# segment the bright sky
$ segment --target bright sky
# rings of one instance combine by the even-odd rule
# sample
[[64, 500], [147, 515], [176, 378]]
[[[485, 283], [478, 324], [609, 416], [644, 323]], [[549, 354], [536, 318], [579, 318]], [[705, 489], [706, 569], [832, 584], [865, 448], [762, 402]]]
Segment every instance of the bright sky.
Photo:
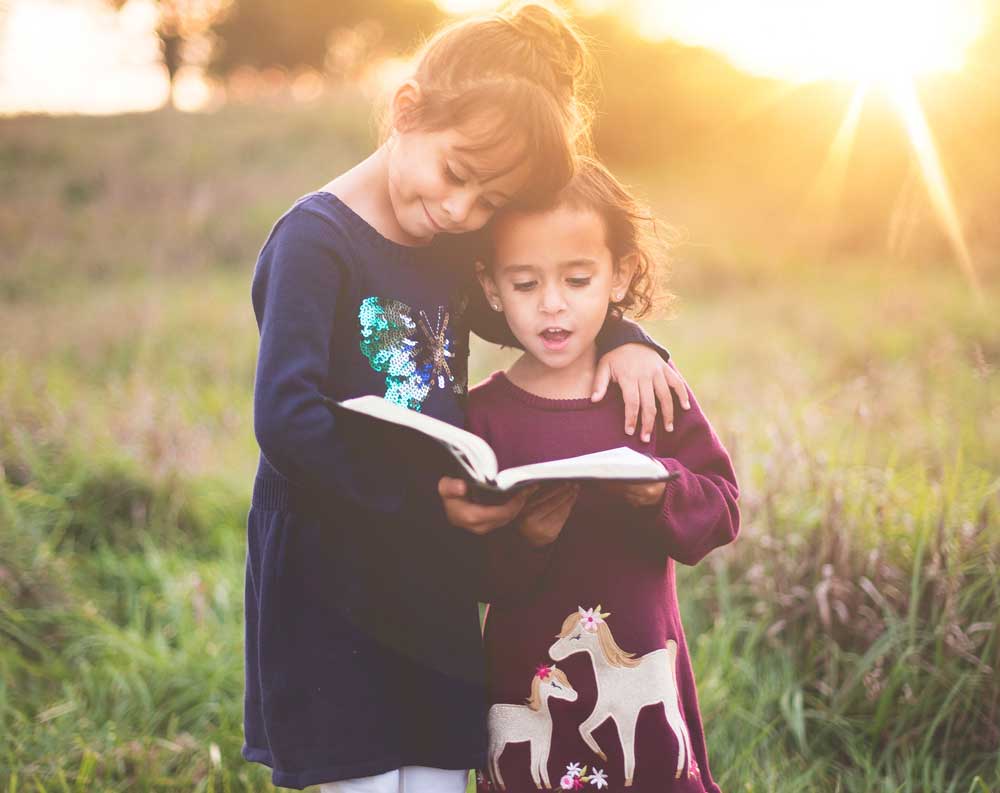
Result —
[[100, 113], [153, 109], [163, 104], [168, 90], [166, 75], [161, 66], [157, 39], [153, 32], [156, 16], [155, 4], [148, 0], [133, 0], [118, 14], [100, 0], [0, 0], [0, 114], [30, 111], [60, 113], [73, 112]]
[[759, 74], [800, 81], [823, 79], [867, 80], [917, 76], [925, 73], [957, 71], [964, 65], [965, 51], [982, 30], [985, 22], [984, 0], [752, 0], [695, 0], [691, 2], [631, 0], [634, 17], [643, 33], [651, 38], [670, 37], [723, 52], [735, 65]]
[[[629, 15], [646, 36], [673, 39], [722, 51], [734, 64], [753, 72], [798, 81], [829, 78], [851, 80], [887, 80], [935, 71], [953, 71], [961, 68], [965, 51], [983, 27], [985, 0], [579, 0], [576, 7], [585, 12], [611, 7]], [[132, 0], [117, 14], [101, 0], [0, 0], [0, 114], [29, 111], [107, 113], [158, 108], [167, 96], [166, 76], [159, 62], [158, 44], [153, 31], [156, 15], [154, 0]], [[496, 0], [437, 0], [447, 11], [464, 12], [495, 8]], [[179, 99], [191, 108], [198, 106], [196, 86], [193, 94], [181, 92]]]

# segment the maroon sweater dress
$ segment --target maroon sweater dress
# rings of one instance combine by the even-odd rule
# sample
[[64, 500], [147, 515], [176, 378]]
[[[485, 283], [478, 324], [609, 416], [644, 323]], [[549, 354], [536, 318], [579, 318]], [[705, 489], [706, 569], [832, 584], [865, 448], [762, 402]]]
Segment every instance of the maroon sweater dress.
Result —
[[730, 458], [692, 396], [688, 412], [675, 403], [674, 432], [657, 431], [649, 443], [623, 434], [623, 406], [617, 390], [596, 405], [588, 399], [551, 400], [525, 392], [499, 371], [469, 393], [468, 426], [495, 448], [501, 469], [627, 445], [655, 457], [679, 477], [669, 482], [660, 504], [636, 509], [594, 484], [585, 485], [557, 541], [539, 551], [527, 545], [510, 525], [488, 536], [490, 606], [484, 627], [488, 670], [490, 740], [488, 766], [481, 775], [480, 789], [525, 793], [548, 788], [622, 793], [719, 792], [710, 773], [693, 672], [678, 607], [674, 562], [694, 565], [713, 549], [733, 541], [739, 529], [738, 490]]

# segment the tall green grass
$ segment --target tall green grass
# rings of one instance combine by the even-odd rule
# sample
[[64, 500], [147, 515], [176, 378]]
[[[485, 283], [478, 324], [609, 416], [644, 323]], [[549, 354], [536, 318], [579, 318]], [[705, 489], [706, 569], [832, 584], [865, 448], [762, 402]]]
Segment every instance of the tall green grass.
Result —
[[[256, 333], [249, 305], [249, 269], [271, 222], [296, 195], [317, 185], [358, 152], [365, 130], [327, 108], [273, 110], [235, 107], [215, 116], [150, 115], [114, 119], [2, 120], [5, 181], [38, 189], [23, 203], [5, 202], [0, 221], [11, 235], [0, 275], [0, 466], [0, 791], [267, 790], [268, 774], [241, 760], [243, 525], [256, 456], [249, 415]], [[736, 461], [742, 486], [743, 533], [737, 543], [678, 573], [678, 587], [696, 671], [713, 772], [726, 792], [1000, 791], [1000, 522], [997, 515], [1000, 478], [1000, 320], [975, 308], [961, 279], [947, 267], [915, 271], [881, 260], [751, 267], [690, 245], [677, 251], [675, 290], [683, 296], [676, 319], [649, 323], [669, 347]], [[485, 344], [475, 345], [473, 380], [504, 360]], [[987, 297], [994, 305], [1000, 289], [987, 267]]]

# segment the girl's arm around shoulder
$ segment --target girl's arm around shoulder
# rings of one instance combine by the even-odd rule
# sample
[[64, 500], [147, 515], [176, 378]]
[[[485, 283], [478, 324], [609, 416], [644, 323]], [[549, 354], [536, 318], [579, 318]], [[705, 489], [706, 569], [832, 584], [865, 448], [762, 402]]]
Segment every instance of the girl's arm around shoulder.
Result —
[[648, 525], [669, 556], [684, 564], [695, 565], [713, 549], [731, 543], [739, 533], [740, 517], [738, 505], [739, 491], [731, 459], [689, 389], [688, 396], [691, 407], [687, 410], [675, 410], [675, 430], [671, 433], [657, 432], [656, 454], [667, 470], [679, 474], [676, 478], [666, 483], [663, 498], [653, 506], [641, 508], [652, 519]]
[[365, 474], [356, 450], [339, 431], [332, 412], [324, 405], [322, 390], [329, 379], [336, 307], [342, 292], [350, 284], [350, 271], [339, 251], [343, 233], [324, 217], [298, 205], [277, 223], [261, 252], [254, 275], [252, 295], [260, 336], [254, 391], [254, 431], [263, 456], [286, 480], [322, 498], [333, 492], [377, 509], [388, 511], [398, 508], [397, 497], [375, 486], [380, 477]]

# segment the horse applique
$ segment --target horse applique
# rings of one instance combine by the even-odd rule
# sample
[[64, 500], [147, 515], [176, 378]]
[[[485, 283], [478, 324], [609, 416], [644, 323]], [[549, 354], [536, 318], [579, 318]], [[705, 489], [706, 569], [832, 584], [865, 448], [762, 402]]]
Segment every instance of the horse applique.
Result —
[[553, 660], [560, 661], [576, 653], [584, 652], [589, 655], [593, 665], [597, 687], [597, 699], [593, 711], [579, 726], [579, 733], [586, 744], [604, 760], [608, 759], [593, 737], [593, 731], [609, 718], [614, 722], [623, 748], [624, 757], [625, 785], [631, 787], [635, 769], [635, 734], [639, 712], [647, 705], [663, 705], [667, 721], [677, 740], [678, 754], [675, 778], [680, 778], [687, 763], [691, 777], [693, 760], [689, 733], [680, 711], [675, 669], [677, 653], [677, 641], [668, 640], [665, 647], [637, 658], [631, 653], [624, 652], [615, 641], [605, 619], [610, 614], [601, 614], [600, 605], [593, 609], [586, 610], [581, 607], [566, 617], [556, 641], [548, 651]]
[[577, 692], [570, 684], [565, 674], [555, 666], [540, 666], [532, 680], [530, 696], [524, 705], [497, 703], [490, 708], [488, 716], [489, 737], [488, 754], [489, 771], [493, 781], [502, 791], [506, 787], [499, 769], [499, 759], [508, 744], [529, 741], [530, 745], [530, 769], [532, 778], [537, 788], [551, 789], [547, 766], [551, 747], [553, 725], [548, 703], [549, 698], [561, 699], [571, 702], [577, 700]]

